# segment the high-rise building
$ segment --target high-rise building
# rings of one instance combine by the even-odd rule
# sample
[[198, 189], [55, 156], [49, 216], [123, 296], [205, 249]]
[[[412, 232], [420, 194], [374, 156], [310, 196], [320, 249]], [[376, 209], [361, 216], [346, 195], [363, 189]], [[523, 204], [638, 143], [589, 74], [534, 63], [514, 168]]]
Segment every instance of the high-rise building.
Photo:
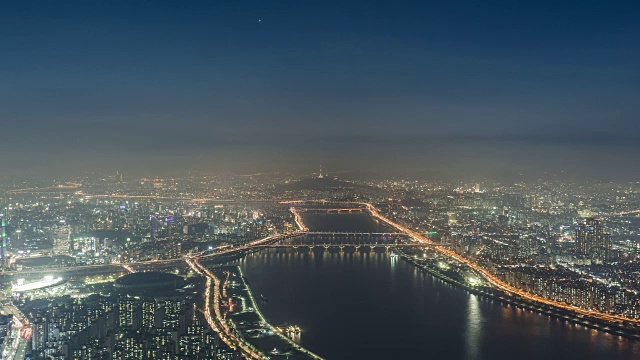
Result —
[[112, 360], [136, 360], [143, 359], [143, 351], [144, 343], [140, 334], [130, 331], [120, 331], [116, 333], [115, 349], [112, 355]]
[[203, 357], [205, 349], [203, 348], [204, 334], [204, 330], [197, 315], [197, 311], [194, 303], [192, 311], [191, 321], [188, 323], [186, 334], [184, 334], [180, 337], [179, 346], [179, 353], [190, 358], [199, 358]]
[[33, 354], [35, 358], [39, 358], [42, 356], [47, 340], [48, 340], [46, 330], [46, 317], [37, 317], [32, 323], [32, 346]]
[[120, 299], [118, 305], [118, 315], [119, 313], [118, 324], [120, 328], [127, 329], [133, 329], [136, 324], [136, 316], [138, 313], [137, 301], [132, 297], [127, 295], [123, 295]]
[[455, 212], [449, 212], [447, 213], [448, 219], [448, 224], [451, 225], [455, 224], [457, 223], [457, 219], [456, 214]]
[[0, 213], [0, 239], [1, 243], [0, 254], [0, 265], [3, 267], [8, 265], [7, 242], [6, 220], [4, 215]]
[[593, 262], [598, 263], [603, 263], [609, 261], [611, 254], [611, 238], [609, 234], [604, 232], [600, 221], [594, 218], [590, 217], [583, 222], [579, 222], [576, 227], [575, 250], [576, 255], [583, 258], [589, 259]]
[[156, 305], [155, 301], [149, 299], [145, 299], [142, 303], [142, 325], [143, 329], [147, 331], [151, 331], [155, 326], [155, 317]]
[[164, 316], [163, 316], [161, 324], [161, 328], [165, 331], [176, 331], [180, 326], [180, 321], [183, 315], [184, 315], [182, 305], [183, 307], [183, 302], [178, 299], [166, 299], [163, 303]]
[[52, 234], [54, 246], [54, 252], [58, 254], [68, 254], [70, 250], [71, 238], [71, 227], [65, 222], [56, 225], [52, 230]]
[[150, 225], [151, 233], [152, 237], [155, 237], [159, 230], [159, 224], [158, 215], [156, 214], [151, 214], [150, 217]]

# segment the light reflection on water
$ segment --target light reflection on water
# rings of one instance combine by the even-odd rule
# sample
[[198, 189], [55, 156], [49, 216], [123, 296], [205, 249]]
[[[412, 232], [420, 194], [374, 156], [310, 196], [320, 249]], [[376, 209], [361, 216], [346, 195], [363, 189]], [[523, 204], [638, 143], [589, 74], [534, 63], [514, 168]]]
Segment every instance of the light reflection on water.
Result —
[[418, 271], [400, 258], [392, 258], [389, 253], [320, 251], [281, 250], [270, 249], [250, 255], [239, 261], [254, 291], [269, 297], [269, 302], [260, 305], [267, 318], [276, 324], [287, 323], [299, 325], [305, 334], [298, 339], [305, 346], [329, 359], [445, 358], [450, 359], [540, 359], [544, 358], [583, 359], [629, 359], [640, 358], [640, 343], [598, 332], [496, 301], [480, 298]]
[[[524, 310], [497, 301], [478, 297], [421, 272], [400, 258], [392, 258], [389, 253], [315, 250], [283, 250], [269, 249], [248, 256], [238, 261], [255, 293], [264, 293], [270, 301], [260, 305], [266, 317], [273, 323], [280, 324], [287, 323], [299, 325], [305, 335], [298, 338], [302, 345], [328, 359], [489, 359], [493, 360], [562, 359], [609, 359], [613, 360], [640, 359], [640, 343], [602, 332], [598, 332], [547, 316]], [[331, 219], [332, 231], [358, 231], [352, 227], [366, 225], [368, 220], [360, 216], [340, 215], [347, 223], [342, 223], [333, 217], [315, 217], [319, 223]]]
[[477, 359], [480, 355], [480, 348], [483, 324], [482, 316], [479, 305], [479, 298], [475, 295], [468, 295], [467, 318], [465, 336], [465, 344], [467, 348], [467, 353], [469, 358]]

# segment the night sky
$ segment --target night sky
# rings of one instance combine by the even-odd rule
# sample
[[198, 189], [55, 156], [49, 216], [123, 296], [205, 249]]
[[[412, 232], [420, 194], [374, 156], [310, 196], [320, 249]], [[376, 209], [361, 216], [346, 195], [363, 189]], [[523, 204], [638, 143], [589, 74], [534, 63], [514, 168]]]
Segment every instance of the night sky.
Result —
[[11, 171], [114, 169], [133, 172], [184, 171], [188, 169], [251, 171], [278, 170], [307, 172], [321, 164], [329, 171], [349, 170], [432, 176], [489, 176], [562, 171], [570, 176], [638, 177], [640, 149], [640, 5], [636, 2], [584, 1], [580, 2], [466, 1], [135, 1], [4, 1], [0, 8], [0, 170]]

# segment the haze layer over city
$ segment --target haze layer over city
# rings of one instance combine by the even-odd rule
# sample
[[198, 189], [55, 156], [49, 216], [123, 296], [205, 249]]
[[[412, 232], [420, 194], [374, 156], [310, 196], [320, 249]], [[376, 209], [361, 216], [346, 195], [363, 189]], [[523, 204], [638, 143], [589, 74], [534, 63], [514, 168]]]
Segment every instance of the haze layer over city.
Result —
[[209, 359], [640, 359], [640, 182], [638, 120], [640, 113], [640, 8], [635, 4], [593, 2], [249, 1], [199, 1], [9, 2], [0, 11], [0, 359], [204, 360]]

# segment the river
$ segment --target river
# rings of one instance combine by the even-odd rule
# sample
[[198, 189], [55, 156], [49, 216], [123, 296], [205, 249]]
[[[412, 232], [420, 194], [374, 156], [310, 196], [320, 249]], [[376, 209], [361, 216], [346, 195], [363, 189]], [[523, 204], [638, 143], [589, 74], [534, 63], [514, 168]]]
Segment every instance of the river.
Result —
[[[640, 343], [511, 306], [500, 302], [481, 298], [422, 273], [406, 262], [385, 252], [336, 252], [319, 250], [309, 251], [267, 249], [250, 255], [238, 261], [255, 293], [267, 296], [269, 301], [260, 305], [266, 317], [274, 324], [291, 323], [300, 326], [303, 332], [300, 338], [301, 344], [319, 355], [329, 359], [601, 359], [640, 359]], [[304, 214], [305, 224], [313, 231], [358, 231], [381, 232], [388, 231], [364, 214], [342, 214], [336, 215]]]

